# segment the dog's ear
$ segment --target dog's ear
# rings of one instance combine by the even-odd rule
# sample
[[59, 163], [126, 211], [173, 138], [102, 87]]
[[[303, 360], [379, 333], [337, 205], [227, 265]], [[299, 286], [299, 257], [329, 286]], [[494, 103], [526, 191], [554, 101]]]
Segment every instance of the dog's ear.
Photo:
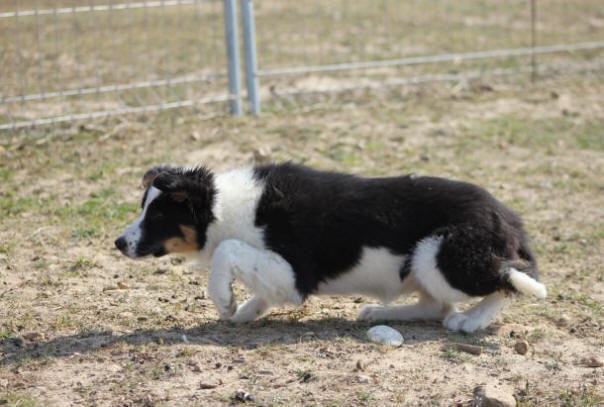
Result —
[[177, 172], [176, 173], [165, 171], [159, 173], [153, 178], [152, 183], [153, 186], [161, 191], [169, 194], [175, 201], [180, 202], [185, 201], [189, 196], [192, 191], [189, 179], [184, 174]]
[[156, 188], [170, 195], [172, 199], [178, 202], [187, 202], [196, 219], [203, 220], [205, 215], [211, 207], [214, 198], [215, 190], [213, 174], [205, 168], [200, 167], [190, 169], [186, 168], [174, 169], [171, 171], [164, 171], [158, 174], [153, 180], [152, 185]]
[[150, 169], [143, 175], [142, 182], [142, 186], [146, 189], [151, 185], [156, 177], [160, 174], [164, 172], [172, 171], [174, 168], [166, 164], [162, 164], [154, 167]]

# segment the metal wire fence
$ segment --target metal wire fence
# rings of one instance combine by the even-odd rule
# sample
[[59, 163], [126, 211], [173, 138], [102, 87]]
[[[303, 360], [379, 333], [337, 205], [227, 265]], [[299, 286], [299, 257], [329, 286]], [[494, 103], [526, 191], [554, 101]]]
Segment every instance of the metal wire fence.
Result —
[[509, 0], [504, 2], [496, 0], [378, 0], [292, 1], [265, 0], [257, 3], [255, 20], [257, 29], [258, 65], [255, 76], [259, 79], [261, 100], [268, 101], [279, 96], [435, 81], [458, 81], [467, 76], [474, 78], [487, 75], [537, 74], [552, 70], [602, 69], [604, 41], [603, 24], [604, 11], [597, 1], [581, 0], [570, 2], [562, 0]]
[[226, 90], [226, 74], [223, 14], [221, 2], [206, 0], [135, 1], [111, 0], [17, 0], [0, 2], [0, 129], [106, 116], [126, 113], [147, 112], [183, 106], [197, 106], [204, 103], [228, 100], [232, 98]]
[[[456, 81], [488, 75], [537, 74], [553, 69], [560, 71], [588, 69], [601, 71], [604, 58], [604, 9], [595, 0], [507, 0], [305, 0], [258, 0], [240, 0], [247, 86], [252, 113], [259, 110], [259, 101], [270, 103], [283, 96], [368, 87], [396, 86], [433, 81]], [[238, 111], [239, 87], [239, 55], [234, 0], [10, 0], [0, 4], [0, 129], [120, 114], [146, 112], [192, 105], [199, 109], [211, 102], [231, 102], [231, 110]], [[225, 34], [224, 20], [234, 25]]]

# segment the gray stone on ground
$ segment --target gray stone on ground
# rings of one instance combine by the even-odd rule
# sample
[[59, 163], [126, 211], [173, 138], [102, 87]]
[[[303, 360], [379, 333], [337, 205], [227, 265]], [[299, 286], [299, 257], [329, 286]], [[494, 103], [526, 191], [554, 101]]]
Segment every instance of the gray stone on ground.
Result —
[[511, 391], [493, 386], [494, 385], [480, 385], [475, 387], [473, 392], [474, 398], [472, 405], [478, 407], [515, 407], [517, 403]]
[[403, 336], [396, 330], [390, 327], [383, 325], [379, 325], [373, 327], [368, 330], [367, 334], [370, 340], [377, 343], [390, 346], [401, 346], [404, 341]]

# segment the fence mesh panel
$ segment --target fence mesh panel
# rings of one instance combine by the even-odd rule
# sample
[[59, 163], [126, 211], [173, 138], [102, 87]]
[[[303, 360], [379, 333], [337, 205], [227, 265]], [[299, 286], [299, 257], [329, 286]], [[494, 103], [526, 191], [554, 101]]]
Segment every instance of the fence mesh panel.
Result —
[[[561, 0], [305, 0], [259, 0], [254, 3], [261, 99], [267, 100], [279, 95], [414, 83], [436, 80], [458, 80], [465, 76], [477, 78], [485, 74], [503, 75], [534, 72], [553, 67], [561, 71], [582, 68], [602, 70], [604, 42], [604, 17], [600, 2], [592, 0], [565, 1]], [[5, 0], [0, 5], [0, 129], [134, 112], [145, 112], [233, 99], [227, 90], [226, 56], [223, 5], [220, 0]], [[536, 5], [536, 13], [531, 13], [531, 5]]]
[[537, 0], [534, 30], [531, 21], [531, 0], [500, 1], [496, 0], [376, 0], [294, 1], [262, 0], [255, 5], [258, 46], [258, 72], [263, 100], [275, 95], [302, 93], [310, 91], [399, 84], [428, 80], [450, 80], [461, 77], [462, 72], [502, 74], [531, 72], [531, 54], [537, 64], [537, 69], [551, 67], [575, 69], [579, 65], [601, 67], [604, 38], [602, 27], [602, 10], [594, 0], [580, 0], [572, 3], [561, 0]]
[[195, 0], [152, 1], [96, 0], [19, 0], [0, 2], [0, 56], [0, 126], [7, 128], [24, 125], [132, 112], [151, 111], [180, 106], [190, 106], [205, 102], [227, 100], [225, 72], [225, 52], [222, 6], [219, 1]]

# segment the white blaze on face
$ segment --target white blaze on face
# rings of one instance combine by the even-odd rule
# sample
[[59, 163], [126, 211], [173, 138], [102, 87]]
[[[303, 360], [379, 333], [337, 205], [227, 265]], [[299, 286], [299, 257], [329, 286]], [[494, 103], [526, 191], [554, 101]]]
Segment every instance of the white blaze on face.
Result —
[[126, 228], [120, 237], [126, 238], [127, 247], [126, 255], [132, 258], [137, 257], [136, 250], [141, 239], [142, 235], [142, 228], [141, 226], [145, 218], [148, 208], [152, 201], [156, 199], [161, 194], [160, 190], [152, 186], [148, 190], [141, 215], [139, 217], [133, 224]]

